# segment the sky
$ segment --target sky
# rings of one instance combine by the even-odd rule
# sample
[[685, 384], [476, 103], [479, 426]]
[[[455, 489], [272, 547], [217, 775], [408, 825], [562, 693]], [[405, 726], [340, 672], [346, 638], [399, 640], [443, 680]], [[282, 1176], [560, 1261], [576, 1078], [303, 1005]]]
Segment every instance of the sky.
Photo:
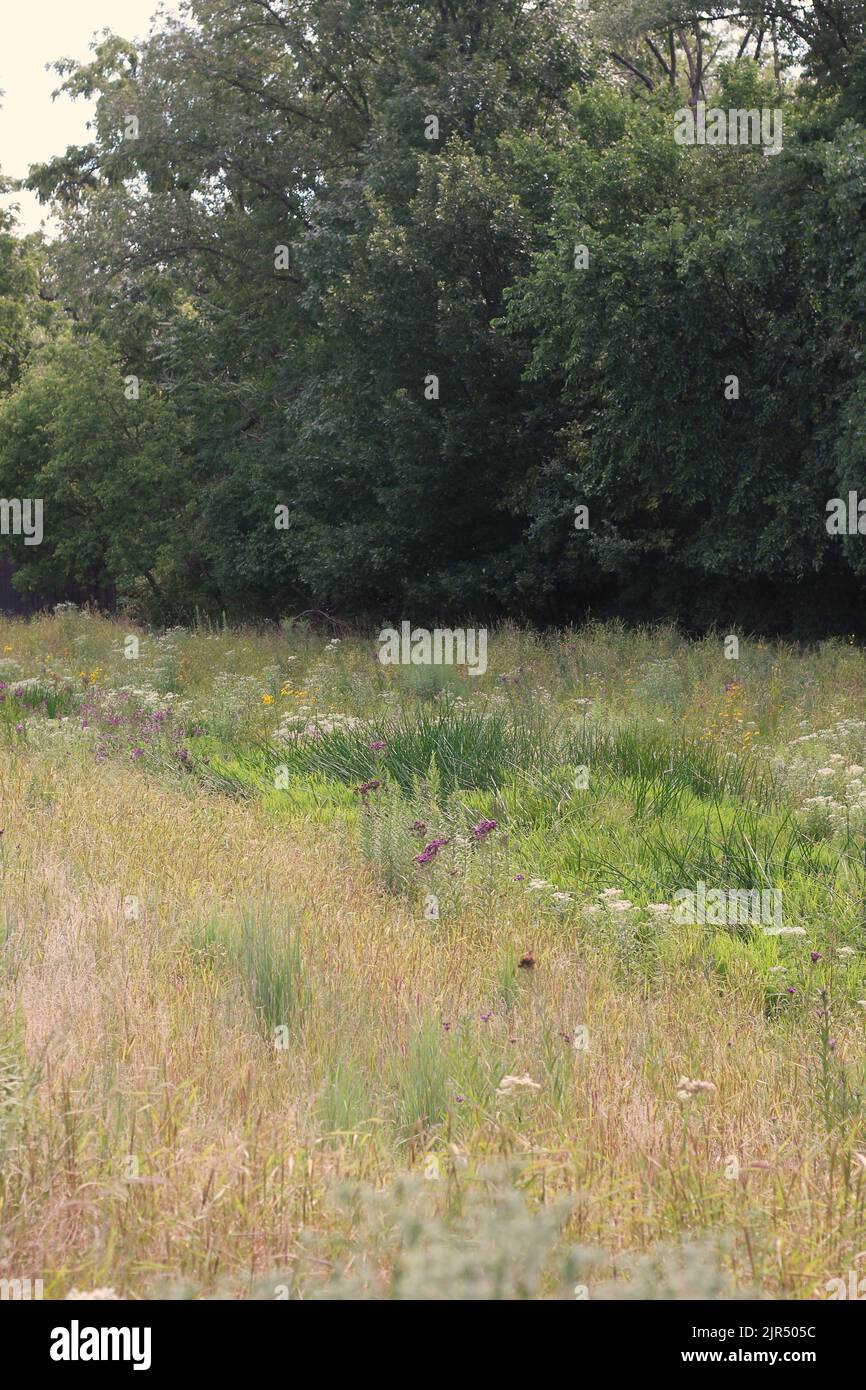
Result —
[[[52, 102], [51, 94], [61, 83], [60, 77], [45, 66], [64, 56], [86, 61], [93, 34], [107, 28], [130, 39], [147, 33], [150, 18], [159, 6], [159, 0], [37, 0], [0, 0], [0, 89], [4, 94], [0, 99], [0, 172], [9, 177], [22, 178], [31, 165], [63, 152], [68, 145], [85, 143], [88, 139], [87, 122], [93, 115], [93, 103], [61, 96]], [[44, 220], [46, 233], [52, 234], [46, 210], [33, 195], [24, 191], [0, 197], [0, 205], [20, 204], [19, 225], [22, 232], [36, 231]], [[176, 9], [176, 3], [167, 3], [165, 9]]]

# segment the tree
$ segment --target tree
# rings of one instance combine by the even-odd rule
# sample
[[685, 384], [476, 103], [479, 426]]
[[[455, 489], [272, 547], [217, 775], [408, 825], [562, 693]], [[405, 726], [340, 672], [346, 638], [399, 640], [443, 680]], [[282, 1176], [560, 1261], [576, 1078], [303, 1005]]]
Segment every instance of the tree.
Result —
[[[839, 450], [851, 432], [862, 397], [862, 331], [853, 308], [862, 292], [855, 170], [860, 167], [863, 131], [837, 136], [829, 145], [798, 135], [791, 111], [785, 153], [770, 161], [748, 147], [694, 149], [671, 140], [669, 112], [596, 90], [576, 104], [571, 137], [550, 159], [553, 231], [530, 273], [509, 292], [508, 327], [532, 349], [531, 379], [554, 388], [563, 408], [562, 426], [534, 506], [538, 531], [561, 538], [555, 586], [560, 593], [587, 557], [616, 578], [620, 604], [649, 587], [662, 610], [700, 626], [712, 621], [722, 602], [742, 611], [745, 584], [765, 586], [750, 620], [792, 621], [805, 591], [817, 599], [814, 576], [820, 575], [829, 603], [818, 611], [825, 622], [845, 583], [840, 550], [825, 533], [826, 502], [839, 488]], [[724, 70], [718, 101], [726, 107], [755, 75], [735, 64]], [[565, 544], [566, 518], [575, 503], [589, 504], [594, 527]], [[577, 236], [589, 245], [589, 269], [575, 272], [570, 253]], [[827, 206], [833, 209], [837, 233], [828, 237]], [[854, 454], [860, 467], [860, 430]]]
[[[285, 5], [249, 0], [193, 0], [187, 23], [172, 23], [139, 48], [106, 37], [89, 66], [65, 69], [67, 91], [98, 96], [95, 143], [33, 172], [32, 185], [66, 209], [66, 236], [55, 257], [58, 280], [82, 321], [107, 338], [131, 371], [158, 383], [193, 427], [205, 525], [198, 529], [198, 596], [218, 605], [272, 608], [304, 589], [322, 601], [358, 607], [397, 601], [501, 603], [506, 556], [522, 524], [509, 516], [510, 499], [531, 450], [534, 407], [521, 386], [523, 360], [517, 348], [490, 329], [527, 247], [519, 210], [501, 176], [500, 138], [511, 128], [552, 120], [581, 69], [566, 7], [557, 0], [401, 4], [385, 0], [313, 0]], [[275, 534], [274, 506], [291, 503], [295, 516], [288, 533]], [[425, 380], [439, 378], [439, 401], [425, 399]]]
[[41, 349], [20, 382], [0, 405], [0, 492], [7, 497], [37, 499], [42, 502], [44, 539], [29, 547], [21, 536], [2, 537], [3, 550], [15, 560], [15, 584], [23, 590], [43, 593], [77, 584], [98, 588], [114, 585], [134, 589], [138, 581], [147, 584], [156, 603], [171, 600], [178, 555], [183, 553], [184, 523], [194, 503], [187, 481], [184, 454], [185, 427], [167, 400], [145, 387], [137, 399], [104, 345], [96, 341], [65, 340]]
[[[758, 626], [802, 623], [803, 597], [826, 596], [815, 622], [847, 626], [862, 606], [854, 547], [826, 535], [825, 501], [856, 479], [861, 462], [863, 284], [859, 233], [864, 81], [861, 0], [805, 8], [764, 0], [694, 7], [661, 0], [611, 0], [589, 17], [564, 0], [345, 0], [197, 0], [139, 45], [104, 34], [88, 65], [61, 64], [67, 91], [97, 97], [94, 140], [32, 171], [30, 184], [61, 207], [66, 228], [40, 284], [66, 306], [74, 323], [59, 349], [34, 355], [8, 403], [2, 465], [13, 482], [37, 459], [45, 488], [88, 505], [81, 523], [88, 544], [55, 534], [39, 562], [52, 574], [149, 585], [154, 612], [184, 615], [196, 604], [245, 617], [328, 603], [348, 615], [576, 617], [587, 608], [710, 623], [723, 612]], [[783, 108], [784, 150], [771, 159], [751, 146], [681, 147], [673, 136], [678, 108], [705, 100], [726, 109]], [[171, 499], [171, 515], [157, 528], [129, 473], [138, 468]], [[143, 407], [117, 430], [117, 381], [138, 376]], [[89, 437], [63, 384], [66, 371], [98, 422]], [[123, 534], [118, 489], [130, 484], [135, 502], [136, 534]]]

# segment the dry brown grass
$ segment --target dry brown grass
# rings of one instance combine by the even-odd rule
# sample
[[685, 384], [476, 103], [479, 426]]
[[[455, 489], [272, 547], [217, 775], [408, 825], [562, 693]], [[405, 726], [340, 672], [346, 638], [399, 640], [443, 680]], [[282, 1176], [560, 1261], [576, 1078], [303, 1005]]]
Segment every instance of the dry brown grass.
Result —
[[[738, 1278], [774, 1295], [801, 1296], [850, 1263], [862, 1243], [863, 1175], [834, 1168], [816, 1116], [813, 1059], [742, 996], [694, 970], [671, 971], [658, 989], [617, 978], [609, 963], [561, 929], [533, 927], [528, 911], [499, 920], [495, 903], [472, 911], [442, 933], [379, 890], [340, 829], [277, 826], [261, 807], [161, 784], [118, 766], [19, 754], [3, 760], [4, 896], [9, 932], [5, 1004], [19, 1026], [30, 1093], [5, 1161], [3, 1268], [40, 1271], [50, 1294], [100, 1284], [143, 1295], [163, 1278], [207, 1289], [224, 1278], [240, 1290], [269, 1271], [293, 1265], [301, 1227], [334, 1220], [321, 1209], [323, 1193], [336, 1176], [386, 1183], [403, 1169], [419, 1170], [430, 1147], [443, 1151], [441, 1135], [399, 1133], [392, 1120], [396, 1069], [424, 1064], [410, 1049], [413, 1030], [429, 1025], [422, 1047], [436, 1052], [435, 1030], [451, 1043], [443, 1024], [462, 1019], [462, 1044], [489, 1075], [529, 1072], [542, 1090], [486, 1109], [452, 1100], [451, 1140], [468, 1165], [516, 1153], [528, 1164], [530, 1197], [566, 1193], [577, 1198], [568, 1234], [614, 1253], [646, 1249], [685, 1232], [720, 1229], [732, 1235], [731, 1264]], [[287, 1051], [274, 1051], [239, 977], [190, 945], [192, 924], [265, 901], [298, 923], [309, 1003]], [[323, 1126], [318, 1097], [339, 1060], [360, 1080], [365, 1110], [353, 1131], [334, 1137]], [[516, 1002], [508, 1011], [496, 994], [507, 947], [535, 952], [535, 970], [520, 972]], [[680, 1075], [713, 1080], [717, 1090], [683, 1105], [674, 1096]], [[576, 1054], [560, 1036], [579, 1022], [589, 1027], [590, 1048]], [[123, 898], [140, 898], [139, 921], [124, 919]], [[734, 1154], [743, 1166], [738, 1181], [725, 1178], [726, 1157]], [[839, 1048], [862, 1047], [862, 1035], [839, 1038]]]

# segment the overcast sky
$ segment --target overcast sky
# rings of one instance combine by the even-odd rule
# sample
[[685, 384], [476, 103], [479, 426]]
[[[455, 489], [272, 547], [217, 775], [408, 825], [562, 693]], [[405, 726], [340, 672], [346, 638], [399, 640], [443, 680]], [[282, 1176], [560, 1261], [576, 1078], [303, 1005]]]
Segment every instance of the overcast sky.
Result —
[[[91, 103], [62, 96], [52, 102], [51, 95], [62, 80], [45, 66], [62, 57], [88, 59], [91, 38], [105, 27], [129, 39], [147, 33], [150, 17], [159, 7], [159, 0], [4, 0], [0, 17], [0, 90], [5, 94], [0, 100], [0, 172], [17, 179], [25, 175], [29, 165], [64, 151], [67, 145], [85, 143], [89, 136], [85, 125], [94, 111]], [[0, 198], [1, 204], [21, 203], [20, 224], [24, 231], [37, 230], [46, 213], [32, 194], [24, 192]], [[171, 0], [165, 7], [173, 10], [178, 6]]]

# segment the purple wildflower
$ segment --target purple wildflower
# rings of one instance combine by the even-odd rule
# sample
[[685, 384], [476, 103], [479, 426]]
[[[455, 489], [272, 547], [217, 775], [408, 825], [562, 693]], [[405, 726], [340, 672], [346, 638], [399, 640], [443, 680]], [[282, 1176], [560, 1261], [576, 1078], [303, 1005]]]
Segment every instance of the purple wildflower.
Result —
[[449, 843], [448, 837], [431, 840], [420, 854], [415, 856], [415, 861], [421, 864], [425, 864], [431, 861], [438, 853], [440, 848]]
[[483, 819], [472, 829], [473, 836], [478, 840], [483, 839], [494, 830], [498, 828], [498, 822], [495, 820]]

